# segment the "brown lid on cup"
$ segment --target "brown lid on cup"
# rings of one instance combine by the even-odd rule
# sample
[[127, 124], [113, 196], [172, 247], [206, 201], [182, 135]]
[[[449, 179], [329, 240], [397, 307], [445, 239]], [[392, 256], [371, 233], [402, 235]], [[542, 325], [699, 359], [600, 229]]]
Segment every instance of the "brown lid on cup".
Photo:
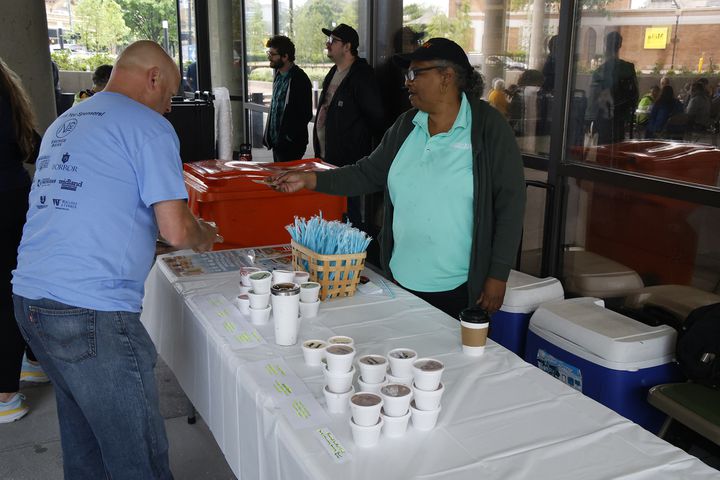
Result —
[[486, 310], [478, 306], [473, 306], [465, 309], [460, 312], [459, 319], [462, 321], [469, 323], [475, 323], [479, 324], [483, 323], [487, 323], [490, 321], [490, 317]]

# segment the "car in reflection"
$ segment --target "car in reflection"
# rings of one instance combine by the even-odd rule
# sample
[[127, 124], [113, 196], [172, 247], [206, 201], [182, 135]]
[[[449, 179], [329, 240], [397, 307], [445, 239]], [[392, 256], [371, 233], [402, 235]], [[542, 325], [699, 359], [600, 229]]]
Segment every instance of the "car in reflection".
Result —
[[468, 55], [471, 65], [478, 67], [485, 64], [495, 66], [501, 66], [506, 70], [527, 70], [528, 67], [526, 63], [518, 61], [507, 55], [489, 55], [486, 57], [481, 53], [469, 53]]

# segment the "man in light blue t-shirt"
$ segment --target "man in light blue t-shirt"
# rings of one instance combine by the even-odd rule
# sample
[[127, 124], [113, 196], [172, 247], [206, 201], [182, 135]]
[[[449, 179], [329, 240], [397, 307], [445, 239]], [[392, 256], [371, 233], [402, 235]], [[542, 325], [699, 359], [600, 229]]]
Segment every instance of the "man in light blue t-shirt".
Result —
[[145, 280], [153, 261], [158, 232], [174, 247], [209, 251], [217, 235], [216, 228], [194, 217], [187, 207], [177, 135], [162, 114], [170, 110], [170, 99], [181, 81], [177, 66], [155, 42], [143, 41], [132, 44], [119, 56], [106, 89], [67, 111], [48, 128], [42, 143], [29, 200], [30, 206], [12, 282], [16, 315], [22, 333], [55, 386], [66, 479], [110, 478], [117, 479], [170, 478], [164, 423], [159, 411], [154, 371], [156, 350], [139, 320]]

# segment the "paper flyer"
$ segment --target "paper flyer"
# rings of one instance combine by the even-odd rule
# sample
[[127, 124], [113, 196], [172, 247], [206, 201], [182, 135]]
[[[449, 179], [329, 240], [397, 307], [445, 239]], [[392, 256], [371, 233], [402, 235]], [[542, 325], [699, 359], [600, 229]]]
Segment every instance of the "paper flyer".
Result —
[[267, 344], [265, 340], [254, 327], [251, 323], [244, 319], [243, 315], [222, 295], [218, 294], [207, 294], [205, 295], [198, 295], [189, 299], [206, 318], [209, 319], [216, 331], [229, 341], [233, 349], [240, 348], [251, 348], [263, 344]]

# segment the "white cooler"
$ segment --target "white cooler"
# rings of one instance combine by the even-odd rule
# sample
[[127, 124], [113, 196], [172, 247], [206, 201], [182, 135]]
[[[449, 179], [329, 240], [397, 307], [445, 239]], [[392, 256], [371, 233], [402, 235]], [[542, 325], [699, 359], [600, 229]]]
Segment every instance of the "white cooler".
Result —
[[531, 317], [527, 339], [525, 360], [645, 428], [657, 432], [665, 416], [646, 401], [648, 389], [659, 384], [681, 380], [682, 376], [673, 360], [677, 332], [669, 326], [651, 327], [605, 308], [601, 299], [585, 297], [544, 304]]

